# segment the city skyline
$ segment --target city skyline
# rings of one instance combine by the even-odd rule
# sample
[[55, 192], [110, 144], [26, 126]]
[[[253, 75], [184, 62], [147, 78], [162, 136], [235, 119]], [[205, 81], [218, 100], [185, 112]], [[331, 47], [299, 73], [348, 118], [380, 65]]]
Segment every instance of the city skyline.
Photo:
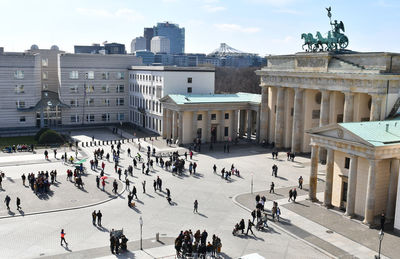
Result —
[[[0, 18], [0, 24], [11, 24], [15, 26], [3, 26], [0, 44], [7, 51], [24, 51], [35, 43], [41, 48], [49, 48], [53, 45], [58, 45], [62, 50], [73, 52], [73, 45], [88, 45], [105, 41], [123, 43], [128, 49], [133, 38], [143, 35], [143, 29], [166, 21], [178, 24], [186, 30], [185, 53], [210, 53], [223, 42], [241, 51], [263, 55], [274, 54], [288, 54], [302, 51], [300, 33], [321, 31], [322, 35], [331, 29], [325, 8], [332, 5], [332, 18], [343, 22], [350, 41], [348, 49], [356, 51], [377, 51], [400, 52], [398, 44], [399, 36], [392, 32], [400, 23], [395, 17], [400, 8], [400, 4], [395, 1], [352, 1], [272, 0], [237, 0], [233, 1], [213, 0], [195, 0], [191, 1], [171, 0], [155, 0], [150, 4], [146, 2], [119, 0], [113, 2], [113, 6], [109, 7], [106, 1], [97, 1], [95, 6], [92, 1], [70, 1], [60, 0], [56, 1], [42, 0], [40, 5], [26, 1], [8, 1], [0, 0], [3, 10], [7, 10]], [[362, 15], [353, 16], [355, 11]], [[17, 10], [15, 6], [25, 6]], [[379, 42], [375, 39], [385, 39]]]

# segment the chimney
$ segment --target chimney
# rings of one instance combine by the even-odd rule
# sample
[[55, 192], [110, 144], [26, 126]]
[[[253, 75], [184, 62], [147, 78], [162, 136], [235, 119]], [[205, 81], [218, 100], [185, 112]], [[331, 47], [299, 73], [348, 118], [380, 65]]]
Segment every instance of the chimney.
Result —
[[389, 130], [389, 124], [386, 124], [386, 132], [390, 131]]

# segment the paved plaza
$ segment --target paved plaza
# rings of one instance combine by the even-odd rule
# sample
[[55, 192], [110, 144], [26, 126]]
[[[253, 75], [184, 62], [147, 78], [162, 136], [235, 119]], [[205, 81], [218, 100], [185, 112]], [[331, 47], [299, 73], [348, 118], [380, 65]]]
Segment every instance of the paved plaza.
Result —
[[[79, 189], [66, 179], [66, 170], [73, 167], [54, 158], [50, 151], [49, 161], [44, 159], [43, 150], [37, 150], [36, 154], [0, 154], [0, 168], [6, 175], [0, 195], [0, 258], [116, 258], [109, 250], [109, 230], [122, 229], [129, 240], [127, 253], [118, 258], [174, 258], [174, 240], [181, 230], [207, 230], [209, 238], [214, 234], [221, 238], [222, 245], [221, 258], [237, 258], [245, 254], [257, 253], [267, 258], [372, 258], [377, 248], [377, 231], [368, 228], [337, 213], [306, 201], [309, 171], [309, 158], [298, 157], [295, 162], [286, 161], [286, 153], [279, 153], [279, 160], [272, 160], [270, 150], [244, 143], [231, 146], [230, 153], [224, 153], [222, 146], [216, 145], [212, 152], [205, 146], [200, 154], [195, 153], [192, 162], [199, 164], [196, 175], [190, 175], [187, 171], [181, 176], [174, 175], [155, 164], [149, 175], [142, 174], [140, 168], [135, 168], [132, 176], [127, 177], [138, 189], [138, 200], [134, 199], [136, 205], [133, 209], [127, 206], [127, 192], [123, 183], [119, 182], [119, 192], [116, 196], [111, 193], [113, 177], [118, 179], [112, 162], [106, 162], [105, 173], [109, 177], [105, 192], [96, 187], [95, 177], [100, 171], [90, 170], [89, 160], [93, 158], [93, 151], [97, 148], [103, 148], [106, 153], [111, 151], [110, 145], [86, 147], [79, 146], [78, 158], [88, 158], [86, 163], [87, 173], [83, 178], [85, 189]], [[254, 207], [254, 197], [258, 192], [267, 197], [266, 209], [270, 210], [273, 200], [278, 201], [282, 214], [281, 222], [269, 222], [269, 229], [265, 231], [254, 231], [254, 236], [232, 236], [232, 228], [243, 218], [247, 222]], [[51, 186], [51, 195], [35, 195], [31, 189], [22, 185], [21, 174], [55, 169], [58, 173], [56, 184]], [[115, 135], [108, 129], [73, 131], [71, 135], [79, 141], [90, 142], [93, 136], [96, 141], [120, 139], [120, 135]], [[399, 238], [387, 233], [383, 245], [384, 256], [393, 257], [400, 251], [395, 245]], [[123, 170], [133, 163], [128, 156], [126, 151], [129, 147], [136, 155], [139, 141], [122, 143], [121, 166]], [[299, 190], [297, 203], [288, 202], [287, 194], [289, 189], [297, 186], [297, 179], [301, 174], [304, 179], [304, 190]], [[176, 148], [167, 146], [161, 139], [151, 141], [147, 137], [147, 142], [140, 140], [141, 146], [153, 145], [160, 153], [168, 153]], [[228, 181], [221, 179], [220, 172], [222, 168], [229, 169], [233, 163], [240, 171], [241, 177], [234, 176]], [[103, 212], [102, 227], [93, 226], [91, 214], [94, 210]], [[158, 175], [163, 181], [163, 191], [154, 192], [152, 184]], [[322, 199], [322, 188], [324, 176], [324, 168], [320, 166], [318, 198]], [[139, 217], [143, 217], [143, 252], [139, 247], [140, 233]], [[65, 229], [68, 247], [60, 246], [60, 229]], [[11, 198], [11, 211], [7, 211], [3, 202], [7, 193]], [[278, 177], [270, 176], [273, 163], [279, 165]], [[17, 210], [15, 204], [16, 195], [22, 199], [22, 213]], [[167, 203], [165, 188], [170, 188], [173, 205]], [[59, 158], [64, 151], [74, 156], [76, 151], [62, 148], [58, 153]], [[193, 200], [199, 201], [199, 213], [193, 213]], [[267, 193], [272, 180], [275, 184], [276, 194]], [[132, 134], [123, 131], [123, 138], [135, 138]], [[142, 181], [146, 181], [146, 194], [142, 189]], [[214, 174], [211, 169], [215, 163], [218, 174]], [[155, 241], [156, 233], [160, 234], [160, 241]], [[341, 220], [343, 227], [336, 223]], [[185, 150], [179, 147], [181, 154]]]

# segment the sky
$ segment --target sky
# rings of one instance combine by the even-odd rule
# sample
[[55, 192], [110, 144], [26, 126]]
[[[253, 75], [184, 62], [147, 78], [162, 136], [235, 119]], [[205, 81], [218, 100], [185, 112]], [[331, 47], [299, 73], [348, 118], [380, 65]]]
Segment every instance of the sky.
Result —
[[324, 36], [331, 28], [325, 7], [332, 6], [332, 18], [344, 22], [345, 32], [350, 42], [348, 48], [355, 51], [373, 51], [400, 52], [400, 18], [400, 0], [222, 0], [55, 0], [0, 0], [0, 47], [4, 47], [5, 51], [23, 51], [30, 48], [33, 43], [45, 50], [55, 44], [62, 50], [73, 52], [73, 45], [90, 45], [94, 43], [113, 42], [124, 43], [129, 52], [132, 38], [143, 36], [143, 27], [153, 27], [158, 22], [169, 21], [185, 28], [186, 36], [185, 53], [209, 53], [224, 43], [244, 52], [257, 53], [263, 56], [273, 54], [291, 54], [302, 51], [300, 33], [320, 31]]

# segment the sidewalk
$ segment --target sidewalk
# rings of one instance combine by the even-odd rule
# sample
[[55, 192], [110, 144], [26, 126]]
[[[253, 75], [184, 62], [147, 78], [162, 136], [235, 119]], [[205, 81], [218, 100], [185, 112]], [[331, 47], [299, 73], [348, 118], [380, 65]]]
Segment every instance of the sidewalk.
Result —
[[[269, 213], [273, 205], [273, 200], [277, 201], [281, 211], [281, 218], [280, 222], [275, 222], [269, 221], [270, 225], [281, 229], [301, 239], [315, 247], [317, 247], [327, 252], [334, 257], [343, 258], [351, 258], [355, 257], [362, 258], [373, 258], [376, 253], [378, 242], [374, 240], [374, 234], [376, 240], [378, 235], [376, 230], [372, 230], [361, 224], [354, 222], [320, 206], [305, 200], [308, 196], [305, 191], [297, 188], [299, 196], [297, 198], [296, 203], [288, 202], [288, 190], [291, 188], [275, 189], [276, 194], [274, 195], [266, 191], [252, 194], [243, 194], [235, 197], [235, 201], [250, 211], [254, 209], [255, 205], [255, 196], [258, 194], [266, 196], [267, 200], [265, 207]], [[384, 255], [395, 258], [400, 251], [396, 252], [394, 247], [390, 245], [383, 252]], [[321, 224], [315, 218], [323, 219], [327, 224]], [[319, 192], [317, 196], [321, 201], [323, 198], [323, 193]], [[340, 231], [336, 232], [337, 228], [346, 229], [346, 231]], [[400, 240], [396, 237], [392, 238], [397, 240], [394, 244]], [[371, 238], [367, 244], [364, 240]], [[354, 224], [349, 228], [349, 222]], [[387, 250], [394, 250], [387, 254]], [[369, 236], [365, 239], [365, 233]], [[336, 223], [340, 220], [340, 224]]]

